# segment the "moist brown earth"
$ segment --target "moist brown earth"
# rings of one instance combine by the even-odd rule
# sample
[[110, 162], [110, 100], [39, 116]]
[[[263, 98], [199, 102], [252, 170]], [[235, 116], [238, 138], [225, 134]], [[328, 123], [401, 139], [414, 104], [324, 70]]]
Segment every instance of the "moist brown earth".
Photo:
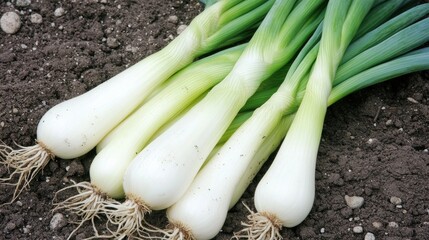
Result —
[[[316, 199], [311, 213], [303, 223], [294, 228], [282, 230], [281, 234], [287, 239], [363, 239], [369, 231], [378, 239], [429, 239], [429, 72], [421, 72], [396, 79], [353, 94], [330, 108], [327, 114], [316, 170]], [[189, 23], [204, 7], [195, 0], [160, 1], [152, 0], [141, 1], [125, 0], [80, 0], [64, 1], [32, 0], [30, 6], [16, 6], [14, 2], [0, 1], [0, 14], [12, 11], [19, 13], [22, 23], [20, 30], [12, 36], [0, 31], [0, 139], [8, 144], [32, 145], [36, 136], [37, 123], [44, 113], [55, 104], [83, 93], [89, 90], [150, 54], [160, 49], [177, 36], [176, 30], [180, 25]], [[71, 222], [77, 217], [60, 210], [65, 218], [55, 229], [50, 229], [50, 222], [54, 214], [51, 203], [55, 192], [75, 181], [89, 181], [88, 168], [95, 153], [91, 153], [73, 160], [54, 159], [36, 178], [14, 203], [0, 206], [0, 239], [66, 239], [75, 227]], [[222, 230], [215, 239], [229, 239], [235, 231], [239, 230], [248, 213], [243, 203], [253, 208], [252, 198], [260, 173], [239, 202], [231, 211]], [[364, 203], [360, 208], [352, 209], [345, 204], [345, 195], [364, 197]], [[8, 203], [13, 193], [13, 187], [0, 185], [0, 203]], [[94, 235], [91, 226], [85, 225], [76, 232], [72, 239], [82, 239]], [[166, 220], [162, 211], [153, 214], [148, 220], [153, 223], [164, 224]], [[30, 22], [30, 15], [38, 12], [44, 19], [40, 24]], [[61, 17], [54, 16], [55, 9], [61, 7], [66, 11]], [[0, 177], [7, 177], [7, 169], [0, 167]], [[391, 203], [391, 197], [401, 198], [401, 204]], [[99, 219], [97, 226], [104, 230], [104, 219]], [[364, 230], [358, 234], [352, 230], [358, 225]], [[75, 192], [69, 191], [60, 197], [70, 197]]]

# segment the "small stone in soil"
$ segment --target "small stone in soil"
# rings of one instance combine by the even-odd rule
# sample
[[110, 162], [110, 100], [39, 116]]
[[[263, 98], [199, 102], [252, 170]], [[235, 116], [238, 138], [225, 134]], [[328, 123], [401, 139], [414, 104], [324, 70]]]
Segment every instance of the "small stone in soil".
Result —
[[353, 227], [353, 232], [356, 233], [362, 233], [363, 231], [363, 227], [361, 226], [357, 226]]
[[365, 234], [364, 240], [375, 240], [376, 239], [374, 234], [370, 232], [369, 232]]
[[108, 37], [106, 41], [106, 43], [108, 47], [113, 49], [118, 47], [119, 45], [119, 43], [116, 38], [110, 37]]
[[125, 47], [125, 51], [132, 52], [133, 53], [137, 53], [138, 52], [138, 48], [136, 47], [130, 46], [132, 45], [128, 45]]
[[398, 223], [394, 222], [389, 222], [388, 225], [389, 227], [394, 228], [398, 228], [399, 227]]
[[387, 125], [385, 126], [389, 126], [393, 125], [393, 121], [390, 119], [388, 120], [387, 120], [385, 124]]
[[53, 230], [60, 229], [66, 225], [67, 225], [67, 222], [63, 214], [60, 213], [56, 213], [52, 218], [50, 222], [50, 229]]
[[418, 102], [418, 101], [411, 97], [409, 97], [406, 99], [410, 102], [417, 104]]
[[178, 35], [182, 33], [187, 27], [187, 25], [180, 25], [177, 29], [177, 33]]
[[16, 6], [19, 7], [25, 7], [30, 5], [31, 4], [31, 0], [16, 0], [15, 3]]
[[4, 230], [5, 232], [9, 232], [15, 229], [16, 228], [16, 224], [12, 222], [8, 222], [6, 225], [5, 229]]
[[16, 1], [15, 5], [19, 7], [23, 7], [28, 6], [31, 4], [31, 0], [16, 0]]
[[23, 228], [23, 232], [24, 234], [28, 234], [30, 232], [30, 228], [27, 226]]
[[380, 222], [377, 221], [372, 223], [373, 227], [377, 228], [378, 229], [382, 227], [384, 225]]
[[377, 142], [379, 141], [375, 138], [369, 138], [367, 142], [367, 144], [372, 145], [379, 143]]
[[354, 209], [359, 208], [363, 205], [364, 201], [364, 197], [354, 196], [349, 197], [351, 196], [346, 195], [345, 198], [346, 203], [350, 208]]
[[178, 17], [174, 15], [170, 16], [169, 16], [167, 20], [168, 22], [176, 24], [177, 22], [178, 24]]
[[64, 8], [60, 7], [56, 9], [55, 8], [54, 15], [54, 16], [59, 17], [63, 16], [65, 12]]
[[12, 34], [16, 33], [19, 29], [21, 25], [21, 21], [19, 16], [17, 13], [13, 12], [5, 12], [0, 19], [0, 26], [1, 28], [5, 33]]
[[403, 202], [402, 201], [399, 197], [393, 196], [390, 198], [390, 202], [395, 205], [399, 205]]

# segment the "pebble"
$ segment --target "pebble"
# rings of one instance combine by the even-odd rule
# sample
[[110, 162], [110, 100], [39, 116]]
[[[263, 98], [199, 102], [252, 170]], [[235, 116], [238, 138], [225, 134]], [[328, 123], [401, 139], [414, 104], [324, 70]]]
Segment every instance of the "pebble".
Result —
[[363, 231], [363, 227], [361, 226], [357, 226], [353, 227], [353, 232], [356, 233], [362, 233]]
[[17, 108], [13, 108], [12, 111], [14, 113], [18, 113], [18, 109]]
[[6, 225], [5, 229], [4, 230], [5, 232], [9, 232], [15, 229], [16, 228], [16, 224], [12, 222], [8, 222]]
[[2, 122], [0, 122], [0, 126], [3, 127], [5, 126], [5, 124], [2, 120]]
[[118, 47], [119, 45], [119, 43], [116, 38], [110, 37], [109, 36], [106, 40], [106, 43], [108, 47], [113, 49]]
[[389, 126], [393, 125], [393, 121], [390, 119], [388, 120], [387, 120], [385, 124], [387, 125], [385, 126]]
[[65, 218], [63, 214], [59, 213], [55, 213], [50, 222], [50, 228], [51, 230], [60, 229], [66, 225], [67, 223]]
[[0, 19], [0, 26], [2, 30], [6, 33], [11, 34], [13, 34], [17, 32], [21, 26], [21, 22], [20, 18], [18, 14], [14, 12], [5, 12]]
[[65, 13], [65, 12], [64, 8], [60, 7], [56, 9], [55, 8], [54, 15], [54, 16], [59, 17], [63, 16]]
[[346, 203], [350, 208], [354, 209], [359, 208], [363, 205], [364, 201], [364, 197], [354, 196], [349, 197], [351, 196], [346, 195], [345, 198]]
[[23, 204], [21, 201], [17, 201], [16, 204], [17, 205], [20, 207], [24, 206], [23, 205]]
[[31, 4], [31, 0], [16, 0], [16, 1], [15, 5], [19, 7], [23, 7], [28, 6]]
[[398, 223], [394, 222], [389, 222], [388, 225], [389, 227], [394, 228], [398, 228], [399, 227]]
[[136, 47], [131, 46], [133, 45], [128, 45], [125, 47], [125, 51], [132, 52], [133, 53], [137, 53], [138, 52], [138, 48]]
[[178, 24], [178, 17], [174, 15], [170, 16], [169, 16], [167, 20], [168, 22], [176, 24], [177, 22]]
[[367, 142], [367, 144], [371, 145], [374, 144], [378, 143], [378, 140], [375, 138], [369, 138]]
[[27, 226], [23, 228], [23, 230], [24, 234], [28, 234], [30, 231], [31, 227], [32, 226], [28, 225]]
[[325, 233], [325, 228], [321, 228], [320, 231], [320, 233], [323, 233], [321, 234]]
[[380, 222], [376, 222], [378, 221], [372, 223], [373, 227], [377, 228], [378, 229], [382, 227], [384, 225]]
[[364, 240], [375, 240], [376, 239], [374, 234], [370, 232], [369, 232], [365, 234]]
[[418, 101], [411, 97], [409, 97], [406, 99], [410, 102], [417, 104], [418, 102]]
[[390, 198], [390, 202], [395, 205], [399, 205], [403, 202], [402, 201], [399, 197], [393, 196]]
[[177, 34], [181, 34], [187, 27], [187, 25], [180, 25], [177, 29]]

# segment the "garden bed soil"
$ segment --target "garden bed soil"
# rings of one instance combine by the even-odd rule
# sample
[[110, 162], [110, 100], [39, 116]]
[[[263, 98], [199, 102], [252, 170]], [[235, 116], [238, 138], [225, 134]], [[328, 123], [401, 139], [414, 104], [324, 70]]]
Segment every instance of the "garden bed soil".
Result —
[[[398, 78], [356, 93], [337, 103], [328, 110], [316, 169], [316, 197], [312, 211], [306, 220], [295, 228], [282, 230], [282, 235], [287, 239], [364, 239], [365, 234], [373, 233], [376, 239], [429, 239], [429, 72], [422, 72]], [[17, 33], [10, 35], [0, 32], [0, 139], [8, 144], [32, 145], [36, 136], [37, 123], [44, 113], [55, 104], [83, 93], [89, 90], [150, 54], [160, 49], [174, 38], [180, 25], [189, 23], [203, 8], [196, 0], [176, 0], [170, 1], [84, 0], [64, 1], [32, 0], [29, 6], [17, 6], [14, 2], [0, 1], [0, 14], [15, 10], [20, 16], [22, 25]], [[54, 159], [35, 179], [14, 203], [0, 206], [0, 239], [66, 239], [75, 227], [71, 222], [76, 217], [60, 210], [65, 219], [52, 230], [49, 223], [53, 217], [52, 202], [55, 192], [75, 181], [89, 181], [88, 170], [94, 151], [75, 160]], [[235, 231], [239, 230], [248, 213], [243, 203], [253, 208], [252, 196], [260, 173], [239, 202], [231, 211], [222, 230], [215, 239], [229, 239]], [[350, 209], [345, 202], [345, 195], [364, 197], [364, 203], [360, 208]], [[13, 193], [13, 187], [0, 184], [0, 204], [8, 203]], [[81, 239], [92, 236], [93, 231], [90, 225], [83, 225], [71, 239]], [[154, 223], [165, 223], [164, 212], [153, 213], [149, 220]], [[35, 13], [41, 14], [43, 21], [39, 24], [31, 22], [30, 16]], [[65, 10], [64, 15], [56, 17], [54, 13], [59, 6]], [[7, 177], [7, 169], [0, 167], [0, 177]], [[75, 192], [68, 190], [62, 198], [70, 196]], [[102, 219], [96, 223], [103, 230], [104, 223]], [[396, 202], [393, 197], [401, 198], [401, 203]]]

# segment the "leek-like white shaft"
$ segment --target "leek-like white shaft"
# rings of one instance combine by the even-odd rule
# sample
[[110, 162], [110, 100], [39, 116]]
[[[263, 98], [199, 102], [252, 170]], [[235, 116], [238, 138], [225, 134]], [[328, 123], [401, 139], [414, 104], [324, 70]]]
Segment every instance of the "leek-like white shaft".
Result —
[[88, 92], [77, 97], [56, 105], [47, 112], [40, 121], [37, 132], [38, 139], [58, 157], [68, 159], [80, 156], [91, 150], [105, 135], [137, 106], [155, 86], [166, 79], [178, 70], [191, 62], [196, 55], [192, 55], [201, 40], [189, 28], [164, 49], [148, 57]]
[[269, 213], [281, 222], [283, 226], [292, 227], [303, 221], [310, 211], [313, 203], [315, 190], [314, 177], [317, 153], [323, 126], [323, 122], [327, 108], [327, 104], [336, 70], [347, 47], [357, 30], [362, 20], [372, 6], [373, 1], [355, 1], [331, 0], [328, 4], [318, 56], [310, 77], [304, 97], [289, 131], [274, 161], [258, 185], [255, 194], [255, 206], [259, 213]]
[[264, 164], [268, 159], [271, 154], [277, 149], [287, 132], [293, 120], [294, 116], [293, 114], [283, 117], [280, 123], [272, 132], [262, 144], [261, 146], [255, 154], [253, 158], [250, 162], [245, 172], [241, 177], [238, 183], [235, 188], [229, 207], [230, 210], [239, 200], [245, 191]]

